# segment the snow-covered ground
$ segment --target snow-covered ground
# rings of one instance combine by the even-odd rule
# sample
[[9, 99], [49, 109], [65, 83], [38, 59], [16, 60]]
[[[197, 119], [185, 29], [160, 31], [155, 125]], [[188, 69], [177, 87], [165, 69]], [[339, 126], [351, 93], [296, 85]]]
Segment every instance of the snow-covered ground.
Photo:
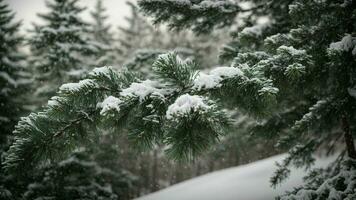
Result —
[[[273, 199], [278, 195], [282, 194], [286, 191], [301, 184], [302, 182], [302, 177], [307, 173], [303, 170], [293, 168], [290, 178], [279, 187], [275, 189], [271, 188], [270, 185], [269, 180], [276, 168], [275, 163], [276, 161], [280, 161], [287, 155], [283, 154], [245, 165], [222, 170], [207, 174], [172, 186], [162, 190], [137, 199], [135, 200], [266, 200]], [[315, 165], [315, 167], [324, 167], [329, 163], [335, 159], [335, 157], [330, 157], [326, 158], [317, 158]]]

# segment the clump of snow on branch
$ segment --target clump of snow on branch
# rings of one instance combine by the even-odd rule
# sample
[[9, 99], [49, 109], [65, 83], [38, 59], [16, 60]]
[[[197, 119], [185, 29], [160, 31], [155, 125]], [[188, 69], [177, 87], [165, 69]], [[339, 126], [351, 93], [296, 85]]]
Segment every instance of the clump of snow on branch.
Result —
[[210, 106], [205, 103], [204, 102], [203, 98], [197, 95], [193, 95], [185, 94], [177, 98], [175, 102], [171, 105], [169, 106], [167, 111], [166, 114], [167, 119], [171, 119], [175, 116], [182, 116], [187, 115], [192, 111], [205, 110], [209, 108]]
[[296, 49], [292, 46], [287, 46], [284, 45], [280, 46], [277, 50], [277, 52], [283, 53], [284, 52], [290, 54], [292, 56], [298, 56], [302, 57], [302, 56], [306, 55], [306, 51], [304, 50], [300, 50]]
[[120, 105], [122, 102], [119, 98], [112, 96], [108, 96], [99, 106], [103, 109], [100, 112], [101, 115], [106, 115], [107, 112], [112, 110], [116, 110], [118, 113], [120, 110]]
[[213, 70], [208, 74], [206, 74], [202, 72], [200, 72], [194, 81], [194, 84], [193, 89], [199, 90], [204, 89], [209, 89], [222, 86], [221, 85], [221, 81], [225, 78], [232, 78], [236, 76], [242, 76], [243, 72], [238, 68], [234, 67], [218, 67]]
[[265, 24], [257, 24], [257, 25], [249, 27], [244, 28], [240, 33], [241, 36], [246, 36], [257, 37], [261, 37], [263, 32], [263, 30], [268, 26]]
[[164, 89], [160, 89], [161, 84], [157, 81], [146, 80], [138, 83], [132, 83], [129, 88], [124, 89], [120, 94], [121, 96], [138, 97], [140, 101], [142, 101], [149, 95], [153, 94], [159, 96], [164, 96], [162, 95], [166, 92], [165, 91]]
[[352, 50], [352, 54], [355, 55], [356, 55], [356, 38], [351, 36], [352, 35], [348, 34], [342, 38], [341, 41], [335, 42], [330, 44], [329, 48], [330, 50], [343, 51], [347, 51], [345, 52]]
[[86, 79], [82, 80], [77, 83], [70, 83], [64, 84], [60, 87], [60, 91], [73, 92], [77, 92], [86, 87], [91, 87], [96, 86], [96, 83], [91, 79]]
[[94, 68], [90, 73], [90, 75], [94, 76], [98, 76], [102, 75], [105, 76], [109, 76], [110, 72], [112, 69], [112, 67], [110, 66], [106, 66], [102, 67]]

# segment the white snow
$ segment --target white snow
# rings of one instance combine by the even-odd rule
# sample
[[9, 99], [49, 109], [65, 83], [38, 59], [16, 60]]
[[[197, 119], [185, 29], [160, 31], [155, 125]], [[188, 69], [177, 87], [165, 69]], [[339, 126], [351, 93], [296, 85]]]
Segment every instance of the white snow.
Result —
[[[177, 184], [162, 190], [137, 199], [138, 200], [221, 200], [271, 200], [288, 190], [292, 190], [293, 188], [302, 184], [302, 177], [308, 173], [304, 171], [305, 170], [292, 168], [291, 175], [289, 179], [280, 186], [275, 189], [271, 188], [270, 185], [269, 180], [276, 168], [275, 163], [283, 160], [287, 154], [283, 154], [245, 165], [226, 169], [211, 173], [189, 180]], [[314, 167], [324, 167], [335, 159], [335, 155], [334, 157], [323, 158], [317, 157], [316, 162]]]
[[165, 90], [163, 89], [159, 89], [160, 85], [160, 83], [156, 81], [146, 80], [139, 83], [133, 83], [129, 86], [130, 87], [125, 89], [119, 94], [122, 96], [127, 96], [138, 97], [140, 101], [142, 101], [149, 95], [153, 94], [163, 96], [164, 93], [165, 95]]
[[192, 111], [197, 111], [198, 109], [202, 109], [204, 110], [210, 107], [208, 105], [204, 103], [203, 98], [197, 95], [193, 95], [185, 94], [177, 98], [175, 102], [173, 104], [169, 106], [167, 111], [166, 114], [167, 119], [171, 119], [175, 116], [178, 116], [187, 114], [191, 112]]
[[257, 25], [249, 27], [244, 28], [240, 33], [240, 34], [245, 35], [256, 37], [260, 37], [261, 36], [263, 31], [266, 27], [268, 25], [264, 24], [257, 24]]
[[236, 11], [237, 5], [235, 2], [228, 0], [204, 0], [198, 4], [195, 4], [190, 8], [198, 10], [214, 9], [218, 9], [222, 12], [229, 13]]
[[95, 76], [102, 75], [106, 76], [108, 77], [110, 73], [111, 69], [112, 71], [112, 66], [103, 66], [105, 67], [101, 67], [95, 68], [91, 71], [89, 75]]
[[100, 105], [101, 108], [102, 106], [102, 110], [100, 112], [101, 115], [105, 115], [108, 111], [112, 110], [116, 110], [118, 113], [120, 110], [120, 105], [122, 102], [119, 98], [112, 96], [110, 96], [105, 99], [104, 100]]
[[289, 53], [290, 55], [295, 56], [301, 56], [307, 53], [306, 52], [305, 50], [300, 50], [296, 49], [292, 46], [287, 46], [283, 45], [279, 47], [278, 47], [277, 51], [279, 52], [283, 52], [284, 51]]
[[204, 88], [205, 89], [209, 89], [222, 86], [220, 84], [223, 79], [226, 78], [231, 78], [237, 76], [242, 76], [243, 72], [238, 68], [234, 67], [218, 67], [214, 69], [208, 74], [201, 72], [198, 74], [194, 81], [193, 89], [200, 90]]
[[94, 80], [90, 79], [86, 79], [82, 80], [77, 83], [71, 83], [63, 84], [60, 88], [61, 91], [76, 92], [80, 90], [85, 87], [91, 87], [96, 86], [96, 82], [95, 84]]
[[335, 42], [330, 44], [329, 49], [340, 51], [348, 51], [352, 49], [352, 54], [355, 55], [356, 55], [356, 38], [351, 36], [352, 35], [348, 34], [342, 38], [341, 41]]

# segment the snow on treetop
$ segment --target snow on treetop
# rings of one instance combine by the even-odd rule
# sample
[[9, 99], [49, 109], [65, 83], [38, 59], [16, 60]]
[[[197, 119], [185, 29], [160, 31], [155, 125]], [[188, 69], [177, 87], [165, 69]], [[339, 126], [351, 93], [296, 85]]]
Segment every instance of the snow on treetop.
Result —
[[103, 75], [108, 76], [111, 70], [112, 70], [112, 66], [106, 66], [102, 67], [95, 68], [88, 74], [94, 76], [100, 75]]
[[175, 102], [169, 106], [167, 111], [166, 114], [167, 119], [171, 119], [175, 116], [179, 116], [188, 114], [192, 111], [196, 111], [199, 109], [207, 110], [210, 106], [204, 103], [204, 102], [203, 98], [197, 95], [193, 95], [185, 94], [177, 98]]
[[243, 72], [238, 68], [234, 67], [218, 67], [214, 69], [208, 74], [206, 74], [202, 72], [200, 72], [194, 81], [194, 84], [193, 89], [200, 90], [204, 88], [207, 89], [216, 88], [214, 87], [219, 87], [221, 82], [224, 78], [231, 78], [237, 76], [242, 76]]
[[239, 68], [233, 67], [218, 67], [214, 69], [209, 73], [212, 75], [223, 77], [227, 77], [230, 78], [235, 76], [239, 76], [243, 75], [243, 73]]
[[118, 113], [120, 110], [120, 105], [122, 102], [119, 98], [112, 96], [110, 96], [105, 99], [104, 100], [100, 105], [101, 108], [102, 106], [102, 110], [100, 112], [101, 115], [105, 115], [108, 111], [112, 110], [116, 110]]
[[155, 94], [161, 96], [165, 93], [165, 90], [163, 89], [159, 89], [161, 86], [159, 82], [157, 81], [146, 80], [139, 83], [132, 83], [129, 88], [123, 89], [121, 93], [119, 94], [122, 96], [133, 96], [138, 97], [140, 101], [143, 101], [147, 96], [151, 94]]
[[82, 80], [77, 83], [70, 83], [64, 84], [60, 87], [60, 91], [77, 92], [83, 88], [86, 87], [91, 87], [96, 86], [96, 84], [93, 80], [89, 79], [85, 79], [83, 80]]
[[199, 10], [212, 8], [216, 8], [224, 12], [228, 13], [236, 11], [237, 5], [237, 4], [229, 0], [204, 0], [198, 4], [196, 4], [193, 6], [191, 7], [194, 9], [199, 9]]
[[294, 56], [301, 56], [307, 53], [306, 52], [305, 50], [300, 50], [296, 49], [292, 46], [287, 46], [283, 45], [279, 47], [278, 47], [277, 51], [280, 52], [286, 52], [291, 55]]
[[352, 35], [348, 34], [342, 38], [341, 41], [335, 42], [330, 44], [329, 49], [333, 50], [342, 51], [348, 51], [352, 49], [352, 54], [355, 55], [356, 55], [356, 38], [351, 36]]

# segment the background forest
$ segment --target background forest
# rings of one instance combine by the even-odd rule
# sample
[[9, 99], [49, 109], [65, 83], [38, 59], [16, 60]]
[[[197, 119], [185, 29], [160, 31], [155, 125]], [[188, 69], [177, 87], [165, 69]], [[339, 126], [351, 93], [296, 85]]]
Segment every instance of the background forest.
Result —
[[[0, 151], [1, 157], [0, 182], [0, 199], [98, 199], [102, 200], [133, 199], [191, 178], [217, 170], [248, 163], [286, 152], [290, 155], [278, 165], [278, 170], [270, 176], [272, 185], [279, 185], [288, 177], [290, 165], [308, 169], [313, 165], [315, 155], [339, 155], [331, 165], [311, 172], [305, 179], [305, 185], [286, 194], [282, 199], [356, 199], [355, 149], [354, 145], [356, 108], [355, 69], [356, 42], [355, 35], [356, 18], [355, 1], [309, 1], [303, 0], [287, 1], [169, 0], [143, 0], [127, 2], [130, 13], [125, 19], [128, 25], [116, 27], [109, 23], [103, 0], [97, 0], [94, 8], [79, 7], [78, 0], [48, 0], [46, 5], [49, 11], [44, 13], [38, 10], [38, 16], [44, 23], [35, 24], [24, 34], [19, 33], [20, 25], [6, 0], [0, 0]], [[80, 17], [82, 12], [90, 12], [91, 20], [87, 22]]]

